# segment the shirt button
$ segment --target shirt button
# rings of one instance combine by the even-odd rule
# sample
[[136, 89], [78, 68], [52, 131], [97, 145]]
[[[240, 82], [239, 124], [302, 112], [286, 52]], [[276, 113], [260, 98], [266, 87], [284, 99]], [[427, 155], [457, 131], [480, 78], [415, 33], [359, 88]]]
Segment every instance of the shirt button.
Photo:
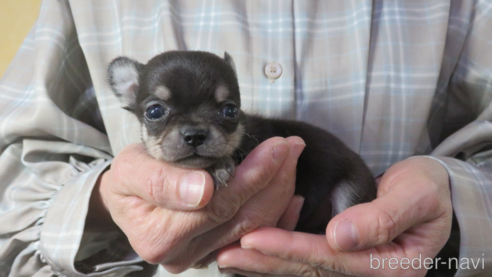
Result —
[[279, 63], [273, 62], [269, 62], [265, 67], [265, 74], [269, 79], [271, 83], [274, 83], [275, 79], [278, 79], [281, 75], [283, 71], [282, 67]]

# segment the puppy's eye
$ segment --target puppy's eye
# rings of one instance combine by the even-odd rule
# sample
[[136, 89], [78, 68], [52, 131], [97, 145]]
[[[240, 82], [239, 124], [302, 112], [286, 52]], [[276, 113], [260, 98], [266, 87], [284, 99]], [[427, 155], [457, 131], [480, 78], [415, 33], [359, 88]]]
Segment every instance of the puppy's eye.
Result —
[[222, 112], [221, 113], [223, 117], [232, 118], [234, 118], [238, 116], [239, 111], [237, 107], [235, 105], [231, 104], [227, 104], [222, 108]]
[[155, 104], [150, 106], [146, 109], [145, 116], [150, 120], [157, 120], [161, 118], [169, 112], [161, 105], [159, 104]]

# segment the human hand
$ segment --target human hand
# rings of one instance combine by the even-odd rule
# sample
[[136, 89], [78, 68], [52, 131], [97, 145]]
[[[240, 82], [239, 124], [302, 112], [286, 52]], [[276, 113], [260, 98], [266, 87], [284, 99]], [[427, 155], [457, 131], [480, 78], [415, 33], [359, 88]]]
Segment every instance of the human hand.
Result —
[[[448, 174], [440, 162], [424, 157], [417, 157], [396, 163], [384, 174], [378, 188], [377, 200], [354, 206], [335, 216], [329, 223], [326, 230], [326, 236], [287, 231], [274, 228], [260, 228], [241, 238], [240, 244], [231, 245], [218, 252], [217, 261], [223, 272], [233, 272], [249, 275], [335, 276], [424, 276], [427, 270], [423, 265], [418, 269], [414, 270], [409, 262], [420, 256], [423, 263], [426, 257], [434, 258], [447, 241], [451, 230], [452, 214]], [[392, 257], [399, 263], [393, 263], [391, 268], [388, 263]], [[381, 268], [382, 262], [385, 262], [385, 268]]]
[[285, 138], [274, 138], [267, 140], [254, 149], [236, 169], [234, 178], [230, 180], [228, 187], [222, 187], [214, 192], [212, 178], [204, 171], [178, 168], [157, 160], [148, 155], [142, 143], [126, 146], [114, 159], [111, 168], [101, 176], [99, 185], [93, 194], [94, 207], [100, 207], [110, 214], [109, 220], [113, 220], [126, 235], [137, 254], [145, 260], [154, 264], [161, 264], [172, 273], [182, 272], [197, 262], [201, 265], [205, 264], [215, 257], [213, 251], [231, 243], [260, 226], [275, 226], [291, 199], [294, 191], [295, 169], [298, 157], [305, 146], [303, 141], [297, 137]]

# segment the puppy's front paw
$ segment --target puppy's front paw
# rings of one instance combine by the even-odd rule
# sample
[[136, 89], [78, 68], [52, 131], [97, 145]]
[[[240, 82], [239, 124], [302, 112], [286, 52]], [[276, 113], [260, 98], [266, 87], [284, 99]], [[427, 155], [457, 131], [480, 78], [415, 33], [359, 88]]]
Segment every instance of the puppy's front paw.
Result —
[[232, 159], [227, 159], [215, 165], [207, 170], [209, 172], [213, 179], [215, 187], [215, 189], [217, 189], [222, 186], [227, 186], [227, 181], [234, 175], [235, 165]]

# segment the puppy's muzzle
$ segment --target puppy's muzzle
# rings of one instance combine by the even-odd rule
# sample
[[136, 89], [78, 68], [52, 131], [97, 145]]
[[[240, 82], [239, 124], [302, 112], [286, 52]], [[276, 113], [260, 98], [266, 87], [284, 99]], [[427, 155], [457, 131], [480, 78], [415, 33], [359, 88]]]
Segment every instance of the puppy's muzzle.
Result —
[[195, 148], [201, 145], [207, 140], [209, 133], [209, 129], [207, 128], [191, 126], [185, 126], [181, 128], [180, 132], [184, 143]]

